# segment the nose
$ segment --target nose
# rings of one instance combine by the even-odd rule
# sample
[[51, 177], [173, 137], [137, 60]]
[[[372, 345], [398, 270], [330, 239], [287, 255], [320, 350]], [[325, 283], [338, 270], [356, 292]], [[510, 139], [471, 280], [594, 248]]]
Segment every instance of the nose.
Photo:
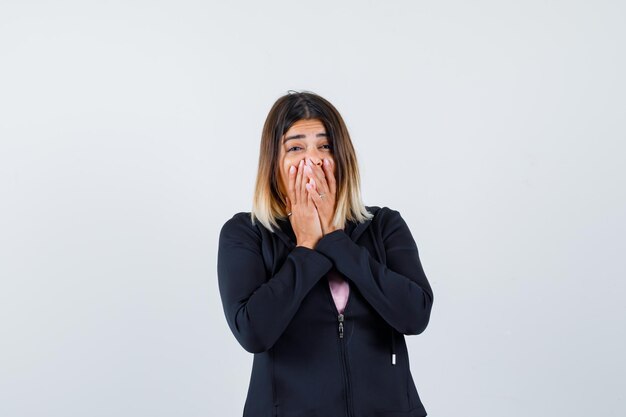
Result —
[[323, 158], [318, 149], [309, 152], [307, 152], [306, 159], [307, 160], [310, 158], [313, 164], [318, 166], [322, 166], [323, 160]]

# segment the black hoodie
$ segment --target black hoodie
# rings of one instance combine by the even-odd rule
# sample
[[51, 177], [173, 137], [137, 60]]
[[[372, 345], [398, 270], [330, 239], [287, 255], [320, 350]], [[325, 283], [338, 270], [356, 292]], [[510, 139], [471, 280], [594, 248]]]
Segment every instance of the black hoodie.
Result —
[[[427, 415], [412, 379], [404, 336], [423, 332], [428, 323], [434, 296], [422, 267], [415, 242], [405, 222], [398, 212], [385, 207], [366, 207], [374, 218], [361, 223], [348, 222], [344, 230], [337, 230], [322, 237], [314, 249], [296, 247], [294, 233], [288, 220], [279, 220], [280, 228], [273, 233], [257, 222], [252, 225], [250, 213], [238, 213], [223, 225], [219, 238], [218, 267], [219, 288], [228, 325], [243, 348], [254, 354], [252, 373], [243, 415], [247, 417], [414, 417]], [[350, 295], [343, 315], [339, 314], [333, 301], [326, 276], [332, 268], [340, 273], [350, 284]]]

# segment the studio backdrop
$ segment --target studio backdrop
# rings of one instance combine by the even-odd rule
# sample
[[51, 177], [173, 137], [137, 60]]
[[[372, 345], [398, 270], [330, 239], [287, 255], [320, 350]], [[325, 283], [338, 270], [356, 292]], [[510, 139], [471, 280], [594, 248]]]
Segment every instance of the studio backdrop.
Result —
[[262, 1], [1, 1], [0, 8], [0, 415], [4, 417], [173, 417], [241, 416], [253, 358], [240, 347], [227, 327], [217, 288], [217, 244], [220, 227], [237, 212], [250, 211], [263, 122], [273, 102], [289, 90], [310, 90], [330, 100], [345, 118], [357, 153], [365, 205], [383, 205], [399, 211], [411, 229], [435, 297], [430, 325], [422, 335], [407, 337], [414, 380], [430, 417], [624, 416], [625, 337], [626, 132], [625, 3], [617, 1]]

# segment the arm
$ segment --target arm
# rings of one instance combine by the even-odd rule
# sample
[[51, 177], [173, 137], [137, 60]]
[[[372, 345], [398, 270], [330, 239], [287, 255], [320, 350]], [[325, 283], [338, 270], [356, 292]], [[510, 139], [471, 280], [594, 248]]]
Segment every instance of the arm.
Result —
[[324, 236], [319, 242], [315, 249], [333, 261], [336, 268], [354, 284], [365, 298], [387, 323], [403, 334], [418, 334], [424, 331], [429, 321], [433, 300], [433, 293], [421, 265], [416, 244], [405, 222], [397, 211], [382, 208], [386, 213], [381, 220], [381, 233], [386, 254], [386, 265], [374, 260], [367, 249], [358, 245], [342, 230], [335, 231]]
[[314, 250], [299, 246], [293, 249], [278, 272], [270, 278], [265, 268], [261, 251], [262, 243], [260, 233], [250, 226], [248, 218], [243, 221], [235, 216], [224, 225], [220, 233], [218, 255], [218, 281], [221, 298], [228, 325], [242, 347], [252, 353], [262, 352], [270, 349], [284, 331], [295, 314], [305, 296], [323, 275], [330, 270], [332, 263], [325, 257]]

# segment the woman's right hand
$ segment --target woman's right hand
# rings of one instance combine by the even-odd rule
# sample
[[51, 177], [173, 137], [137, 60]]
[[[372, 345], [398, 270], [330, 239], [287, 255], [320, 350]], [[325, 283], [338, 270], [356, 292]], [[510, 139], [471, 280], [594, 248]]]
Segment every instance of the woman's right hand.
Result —
[[323, 235], [319, 215], [315, 205], [306, 188], [312, 186], [307, 183], [307, 179], [304, 173], [304, 160], [300, 160], [297, 168], [294, 166], [290, 167], [289, 174], [289, 178], [287, 204], [287, 211], [291, 213], [289, 219], [297, 240], [297, 246], [304, 246], [313, 249]]

